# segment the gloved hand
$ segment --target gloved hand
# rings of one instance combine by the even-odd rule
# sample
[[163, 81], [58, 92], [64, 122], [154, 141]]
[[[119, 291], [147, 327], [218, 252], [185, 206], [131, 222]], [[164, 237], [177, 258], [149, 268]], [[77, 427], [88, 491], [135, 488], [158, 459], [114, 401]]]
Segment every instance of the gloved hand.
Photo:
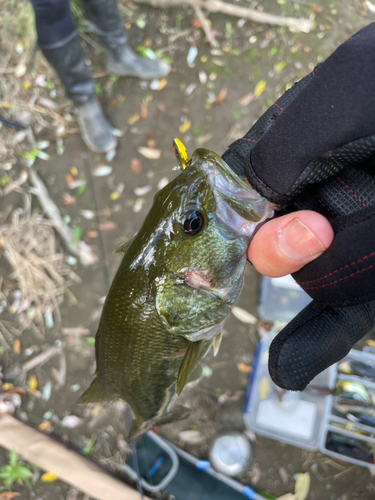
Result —
[[[245, 137], [233, 143], [223, 155], [224, 160], [239, 174], [245, 174], [253, 188], [282, 209], [279, 215], [291, 214], [300, 210], [312, 210], [325, 216], [332, 225], [334, 236], [333, 244], [317, 258], [293, 274], [294, 278], [314, 300], [280, 332], [270, 347], [269, 370], [275, 384], [290, 390], [303, 390], [316, 375], [346, 355], [353, 345], [375, 326], [375, 30], [375, 24], [371, 24], [353, 36], [336, 50], [329, 58], [287, 92], [258, 120]], [[268, 226], [273, 220], [262, 227], [256, 237]]]

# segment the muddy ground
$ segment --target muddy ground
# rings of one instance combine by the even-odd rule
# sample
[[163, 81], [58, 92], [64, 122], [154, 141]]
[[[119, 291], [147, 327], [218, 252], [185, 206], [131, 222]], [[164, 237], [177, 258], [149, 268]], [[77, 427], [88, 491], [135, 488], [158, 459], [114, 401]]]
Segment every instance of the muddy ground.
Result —
[[[260, 6], [266, 11], [304, 17], [315, 14], [316, 28], [308, 34], [292, 33], [283, 28], [256, 25], [220, 15], [209, 15], [222, 49], [212, 54], [201, 30], [193, 27], [194, 15], [191, 10], [175, 9], [160, 11], [141, 6], [127, 25], [130, 40], [134, 47], [149, 44], [153, 50], [165, 49], [163, 53], [172, 60], [173, 70], [162, 90], [152, 90], [149, 83], [124, 78], [111, 80], [108, 76], [97, 76], [98, 92], [112, 124], [123, 132], [116, 155], [111, 161], [89, 152], [77, 132], [64, 137], [64, 154], [57, 156], [53, 143], [47, 151], [51, 154], [51, 161], [37, 161], [35, 167], [67, 221], [82, 228], [82, 237], [99, 255], [98, 263], [86, 269], [74, 263], [71, 268], [82, 278], [82, 283], [71, 288], [78, 302], [73, 305], [67, 296], [60, 307], [62, 320], [46, 331], [45, 338], [28, 329], [22, 333], [20, 355], [12, 351], [3, 353], [2, 364], [5, 370], [62, 341], [66, 365], [66, 378], [62, 387], [56, 389], [56, 373], [62, 368], [55, 358], [34, 370], [38, 385], [33, 391], [25, 380], [27, 394], [17, 412], [18, 416], [37, 426], [46, 421], [51, 423], [48, 430], [83, 448], [93, 439], [92, 455], [115, 471], [128, 450], [122, 436], [125, 432], [122, 404], [87, 407], [77, 405], [78, 397], [89, 385], [95, 370], [94, 347], [84, 334], [64, 334], [64, 329], [82, 327], [89, 330], [89, 338], [95, 335], [103, 298], [122, 258], [112, 252], [121, 242], [132, 237], [142, 223], [160, 183], [173, 178], [175, 161], [171, 145], [174, 136], [180, 137], [190, 153], [200, 145], [221, 153], [230, 142], [245, 133], [262, 112], [283, 93], [287, 85], [307, 74], [340, 43], [375, 17], [361, 2], [287, 2], [261, 1]], [[185, 392], [182, 398], [194, 411], [189, 419], [161, 428], [160, 433], [199, 458], [206, 458], [211, 438], [222, 427], [244, 428], [241, 407], [249, 375], [238, 370], [238, 364], [251, 365], [258, 334], [255, 327], [242, 323], [231, 315], [226, 324], [226, 333], [217, 359], [210, 354], [204, 362], [212, 371], [212, 376], [203, 378], [198, 386]], [[319, 453], [313, 453], [258, 436], [253, 444], [253, 460], [250, 468], [239, 480], [277, 497], [293, 490], [296, 473], [309, 471], [312, 479], [309, 498], [323, 500], [371, 500], [375, 494], [375, 482], [366, 468], [336, 463]], [[82, 494], [69, 492], [69, 487], [61, 483], [44, 484], [37, 480], [31, 491], [15, 485], [22, 494], [20, 498], [81, 500]], [[245, 289], [237, 305], [257, 316], [259, 275], [249, 266], [246, 271]], [[74, 203], [64, 204], [68, 190], [66, 176], [70, 172], [87, 181], [86, 191]], [[104, 75], [104, 58], [91, 43], [83, 42], [94, 74]], [[199, 445], [180, 442], [179, 433], [187, 429], [199, 430], [204, 437]], [[0, 209], [3, 214], [9, 204], [22, 206], [22, 197], [13, 192], [10, 197], [0, 198]], [[138, 152], [138, 147], [150, 146], [162, 150], [158, 160], [147, 159]], [[266, 81], [265, 91], [245, 104], [240, 99], [251, 93], [260, 80]], [[111, 166], [113, 171], [106, 177], [91, 176], [101, 162]], [[62, 426], [61, 420], [70, 414], [81, 418], [72, 429]], [[187, 64], [188, 50], [196, 43], [198, 54], [192, 65]], [[38, 128], [37, 140], [51, 139], [51, 130]], [[56, 79], [52, 82], [57, 94], [53, 101], [63, 100], [63, 92]], [[135, 119], [141, 112], [141, 102], [147, 106], [147, 117]], [[141, 13], [146, 22], [143, 29], [138, 28], [136, 20]], [[3, 261], [2, 268], [6, 282], [11, 272]], [[93, 211], [100, 216], [88, 221], [86, 211]], [[0, 454], [0, 466], [8, 459], [3, 450]], [[4, 321], [17, 321], [4, 311]], [[184, 30], [190, 30], [185, 36], [171, 38]], [[183, 132], [181, 126], [188, 121], [192, 124]], [[52, 389], [49, 397], [45, 388], [49, 382]]]

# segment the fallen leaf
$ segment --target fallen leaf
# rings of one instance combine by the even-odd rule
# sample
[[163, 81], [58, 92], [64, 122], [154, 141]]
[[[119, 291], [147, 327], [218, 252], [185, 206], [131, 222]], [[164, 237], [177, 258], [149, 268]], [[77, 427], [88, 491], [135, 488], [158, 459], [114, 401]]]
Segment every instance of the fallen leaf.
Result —
[[142, 103], [139, 105], [141, 106], [141, 110], [140, 114], [141, 118], [147, 118], [148, 112], [148, 108], [146, 104]]
[[227, 89], [223, 88], [219, 93], [216, 98], [214, 102], [214, 104], [221, 104], [225, 99], [227, 95]]
[[266, 86], [266, 81], [264, 80], [260, 80], [256, 85], [254, 91], [254, 95], [255, 97], [259, 97], [263, 92], [264, 91]]
[[108, 231], [113, 230], [117, 228], [117, 223], [113, 221], [107, 220], [109, 221], [106, 221], [99, 223], [97, 227], [101, 230], [104, 231]]
[[311, 479], [310, 481], [310, 475], [307, 471], [306, 473], [302, 473], [298, 475], [295, 485], [295, 500], [305, 500], [307, 497], [309, 492]]
[[250, 92], [238, 100], [238, 104], [242, 107], [245, 107], [250, 104], [250, 103], [253, 99], [254, 98], [254, 94], [251, 92]]
[[75, 203], [76, 199], [76, 198], [67, 193], [64, 193], [63, 195], [63, 199], [62, 201], [64, 205], [69, 205]]
[[16, 67], [14, 71], [14, 75], [16, 78], [20, 78], [20, 77], [24, 76], [27, 70], [27, 68], [25, 64], [21, 63]]
[[258, 391], [260, 399], [263, 401], [267, 399], [270, 389], [270, 383], [268, 378], [267, 377], [263, 377], [260, 381], [258, 387]]
[[193, 46], [191, 46], [188, 53], [187, 58], [187, 62], [189, 66], [192, 66], [194, 62], [194, 61], [198, 54], [198, 50], [197, 47]]
[[161, 178], [157, 185], [157, 189], [160, 190], [164, 188], [168, 183], [169, 181], [167, 177], [163, 177], [162, 180]]
[[45, 472], [41, 477], [41, 481], [44, 482], [53, 482], [57, 480], [58, 478], [59, 477], [50, 472]]
[[134, 192], [136, 195], [137, 196], [143, 196], [150, 192], [153, 186], [147, 185], [146, 186], [134, 188]]
[[153, 148], [155, 147], [155, 143], [154, 139], [148, 139], [147, 142], [147, 146]]
[[139, 159], [137, 158], [132, 158], [130, 162], [130, 165], [131, 169], [135, 175], [139, 175], [141, 173], [142, 169], [142, 165]]
[[57, 106], [56, 105], [54, 102], [49, 99], [41, 97], [37, 99], [37, 102], [38, 104], [46, 108], [51, 110], [55, 110]]
[[9, 500], [13, 498], [19, 497], [20, 495], [20, 493], [16, 492], [5, 491], [1, 493], [0, 494], [0, 500]]
[[257, 318], [248, 312], [241, 308], [236, 306], [235, 305], [232, 309], [232, 311], [233, 315], [242, 322], [244, 323], [251, 324], [255, 325], [257, 322]]
[[112, 167], [108, 165], [101, 165], [94, 169], [93, 174], [96, 177], [100, 177], [109, 175], [112, 171]]
[[74, 176], [76, 176], [78, 174], [78, 170], [75, 166], [71, 166], [73, 167], [70, 167], [70, 173]]
[[38, 429], [42, 431], [46, 431], [51, 428], [52, 425], [51, 422], [50, 422], [46, 420], [46, 421], [41, 422], [38, 426]]
[[116, 201], [119, 197], [120, 196], [118, 192], [115, 191], [110, 193], [110, 198], [112, 201]]
[[138, 114], [133, 114], [128, 120], [128, 124], [131, 125], [132, 125], [138, 121], [140, 119], [140, 115]]
[[28, 386], [31, 392], [35, 392], [37, 388], [38, 384], [37, 379], [35, 375], [31, 375], [28, 381]]
[[186, 120], [185, 122], [181, 124], [179, 128], [179, 132], [182, 134], [186, 132], [190, 129], [191, 125], [191, 121], [190, 120]]
[[252, 371], [252, 367], [249, 365], [245, 365], [247, 364], [240, 362], [242, 363], [238, 363], [237, 366], [238, 371], [242, 373], [250, 373]]
[[184, 430], [186, 431], [181, 431], [178, 435], [179, 439], [189, 444], [200, 444], [205, 438], [203, 434], [200, 431], [196, 430]]
[[165, 79], [161, 79], [159, 82], [157, 89], [158, 90], [160, 91], [161, 90], [167, 85], [167, 80]]
[[23, 89], [26, 90], [31, 87], [32, 83], [28, 80], [24, 82], [22, 86]]
[[200, 71], [199, 74], [199, 79], [201, 84], [205, 84], [207, 81], [207, 75], [204, 71]]
[[68, 415], [70, 416], [65, 416], [61, 421], [61, 425], [66, 428], [73, 429], [79, 426], [83, 423], [83, 419], [77, 416], [73, 415]]
[[160, 149], [145, 147], [139, 147], [138, 150], [138, 152], [144, 156], [149, 159], [159, 159], [162, 151]]
[[87, 232], [87, 236], [90, 238], [94, 238], [98, 237], [98, 232], [93, 230]]
[[17, 355], [19, 355], [21, 351], [21, 343], [19, 339], [16, 339], [13, 344], [13, 353]]
[[74, 181], [74, 178], [73, 177], [70, 173], [66, 173], [65, 175], [65, 179], [68, 186], [69, 188]]
[[191, 95], [193, 91], [194, 91], [197, 86], [195, 83], [190, 83], [192, 84], [189, 84], [185, 91], [185, 95], [189, 96], [190, 95]]

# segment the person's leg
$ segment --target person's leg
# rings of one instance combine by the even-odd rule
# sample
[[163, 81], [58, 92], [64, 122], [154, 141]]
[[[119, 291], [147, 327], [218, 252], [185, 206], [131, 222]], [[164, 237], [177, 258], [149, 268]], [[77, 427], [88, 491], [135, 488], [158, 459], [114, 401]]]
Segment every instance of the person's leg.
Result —
[[153, 60], [136, 56], [128, 44], [122, 21], [117, 6], [116, 0], [81, 0], [88, 20], [94, 32], [98, 35], [100, 42], [104, 48], [107, 56], [107, 67], [108, 73], [123, 76], [130, 76], [145, 79], [150, 79], [159, 78], [169, 73], [170, 69], [169, 64], [159, 60]]
[[78, 121], [81, 129], [83, 139], [88, 147], [95, 152], [105, 152], [116, 147], [117, 142], [111, 133], [111, 128], [106, 119], [95, 92], [95, 86], [90, 71], [85, 62], [85, 55], [75, 28], [72, 21], [69, 5], [69, 0], [31, 0], [35, 13], [35, 19], [38, 38], [38, 45], [47, 60], [57, 73], [65, 88], [68, 97], [72, 99], [77, 108]]

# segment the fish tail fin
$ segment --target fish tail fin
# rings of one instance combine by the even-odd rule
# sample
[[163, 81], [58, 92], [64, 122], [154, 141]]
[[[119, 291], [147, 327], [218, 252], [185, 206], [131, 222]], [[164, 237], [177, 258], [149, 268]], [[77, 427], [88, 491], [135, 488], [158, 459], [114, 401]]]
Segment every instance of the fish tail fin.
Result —
[[78, 402], [80, 404], [88, 403], [101, 402], [112, 401], [116, 399], [113, 395], [108, 392], [103, 386], [98, 377], [95, 377], [93, 381], [87, 390], [83, 393]]
[[128, 437], [130, 441], [151, 430], [155, 427], [164, 425], [180, 420], [187, 418], [191, 414], [191, 410], [185, 406], [179, 405], [174, 405], [169, 413], [165, 415], [152, 418], [152, 419], [145, 421], [140, 417], [133, 418], [131, 428]]

